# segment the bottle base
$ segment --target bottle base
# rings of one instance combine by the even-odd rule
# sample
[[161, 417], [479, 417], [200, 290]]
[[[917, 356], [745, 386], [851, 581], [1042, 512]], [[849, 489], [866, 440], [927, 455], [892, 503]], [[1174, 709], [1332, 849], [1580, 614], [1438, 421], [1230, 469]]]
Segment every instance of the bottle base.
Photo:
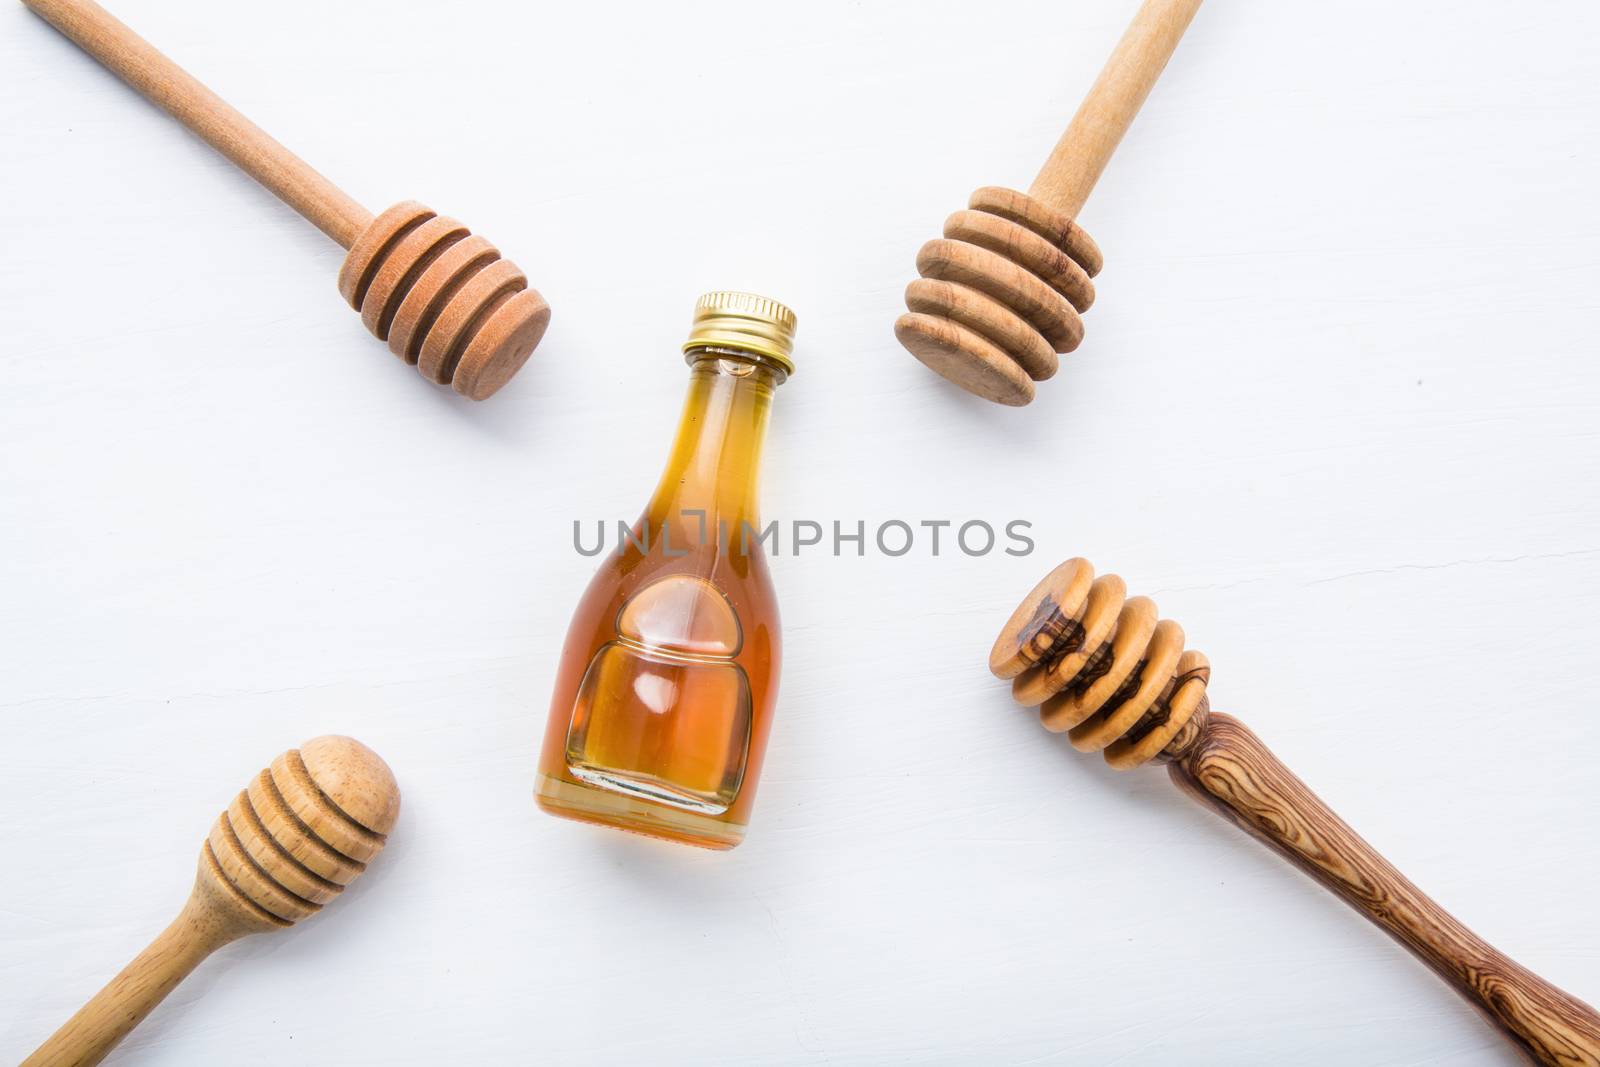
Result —
[[728, 850], [738, 845], [745, 837], [745, 827], [689, 811], [670, 808], [594, 786], [567, 781], [538, 773], [534, 798], [542, 810], [556, 816], [610, 827], [642, 835], [715, 850]]

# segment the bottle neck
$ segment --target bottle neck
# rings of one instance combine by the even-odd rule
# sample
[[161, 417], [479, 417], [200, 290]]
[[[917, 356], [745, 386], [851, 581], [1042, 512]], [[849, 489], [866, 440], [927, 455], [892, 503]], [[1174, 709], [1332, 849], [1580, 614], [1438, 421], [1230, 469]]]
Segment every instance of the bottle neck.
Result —
[[724, 351], [702, 350], [692, 355], [689, 389], [669, 460], [647, 511], [654, 521], [693, 527], [700, 521], [697, 515], [682, 512], [704, 511], [708, 531], [716, 531], [719, 520], [736, 539], [742, 522], [758, 528], [760, 459], [774, 390], [786, 378], [782, 371], [758, 359]]

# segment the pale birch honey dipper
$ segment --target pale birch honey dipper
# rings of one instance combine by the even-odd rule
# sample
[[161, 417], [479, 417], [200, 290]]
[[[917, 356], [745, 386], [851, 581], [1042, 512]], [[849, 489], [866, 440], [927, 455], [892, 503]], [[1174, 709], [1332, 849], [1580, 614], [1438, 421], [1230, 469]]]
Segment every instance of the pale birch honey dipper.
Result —
[[982, 187], [972, 194], [967, 208], [948, 217], [941, 237], [925, 243], [916, 259], [919, 277], [906, 288], [907, 312], [896, 321], [895, 332], [902, 345], [928, 367], [975, 395], [1009, 406], [1027, 405], [1035, 395], [1034, 382], [1051, 378], [1059, 368], [1058, 354], [1076, 350], [1084, 335], [1082, 316], [1095, 300], [1093, 279], [1103, 266], [1102, 252], [1074, 220], [1197, 11], [1202, 0], [1144, 0], [1134, 19], [1027, 194], [1000, 187]]
[[1125, 584], [1117, 575], [1096, 575], [1087, 560], [1071, 559], [1049, 572], [1022, 601], [1003, 628], [990, 653], [989, 670], [1010, 682], [1017, 702], [1038, 708], [1044, 727], [1065, 734], [1080, 752], [1101, 752], [1114, 768], [1129, 769], [1154, 761], [1167, 764], [1174, 783], [1273, 848], [1397, 940], [1477, 1008], [1530, 1061], [1550, 1067], [1600, 1067], [1600, 1013], [1499, 952], [1427, 896], [1337, 816], [1239, 720], [1209, 710], [1210, 665], [1203, 654], [1185, 648], [1185, 633], [1178, 623], [1161, 618], [1148, 597], [1127, 597]]
[[73, 1067], [98, 1063], [212, 952], [246, 935], [283, 929], [315, 914], [349, 885], [381, 851], [399, 813], [400, 793], [391, 770], [375, 752], [349, 737], [323, 736], [279, 756], [246, 786], [214, 823], [200, 851], [198, 873], [190, 897], [174, 922], [36, 1051], [22, 1067]]
[[91, 0], [22, 0], [79, 47], [271, 191], [348, 251], [338, 276], [339, 293], [360, 314], [366, 327], [398, 356], [430, 379], [476, 401], [492, 395], [520, 369], [542, 338], [551, 315], [548, 305], [515, 265], [501, 257], [496, 247], [458, 222], [411, 200], [398, 203], [375, 216]]

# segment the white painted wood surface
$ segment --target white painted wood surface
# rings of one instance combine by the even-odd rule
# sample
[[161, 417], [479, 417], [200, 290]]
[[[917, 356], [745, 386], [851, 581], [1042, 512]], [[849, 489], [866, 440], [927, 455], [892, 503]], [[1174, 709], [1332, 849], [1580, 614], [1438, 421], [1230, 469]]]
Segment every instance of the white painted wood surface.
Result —
[[[978, 183], [1026, 184], [1129, 15], [1133, 2], [490, 5], [116, 0], [114, 10], [371, 207], [417, 196], [491, 235], [556, 308], [550, 336], [518, 382], [481, 407], [430, 389], [373, 342], [333, 291], [339, 250], [23, 11], [0, 11], [0, 710], [0, 1059], [19, 1059], [159, 929], [182, 902], [206, 825], [264, 759], [319, 732], [350, 732], [381, 751], [403, 782], [406, 806], [389, 851], [348, 897], [302, 928], [225, 949], [118, 1053], [117, 1063], [1383, 1064], [1513, 1062], [1493, 1032], [1409, 957], [1273, 856], [1177, 795], [1158, 770], [1118, 776], [1045, 735], [983, 670], [988, 641], [1019, 595], [1058, 558], [1083, 553], [1157, 599], [1214, 661], [1213, 701], [1244, 719], [1369, 839], [1490, 941], [1581, 997], [1600, 999], [1594, 650], [1600, 643], [1600, 302], [1599, 10], [1592, 3], [1208, 4], [1083, 216], [1109, 259], [1086, 345], [1025, 411], [1000, 410], [958, 394], [904, 356], [889, 333], [917, 247]], [[1039, 547], [1031, 558], [785, 556], [775, 562], [788, 643], [779, 719], [751, 839], [727, 856], [664, 847], [542, 817], [529, 794], [560, 638], [592, 565], [570, 548], [573, 518], [632, 517], [653, 483], [686, 376], [675, 353], [697, 292], [732, 285], [771, 293], [800, 312], [800, 372], [779, 396], [764, 487], [772, 518], [1031, 520]]]

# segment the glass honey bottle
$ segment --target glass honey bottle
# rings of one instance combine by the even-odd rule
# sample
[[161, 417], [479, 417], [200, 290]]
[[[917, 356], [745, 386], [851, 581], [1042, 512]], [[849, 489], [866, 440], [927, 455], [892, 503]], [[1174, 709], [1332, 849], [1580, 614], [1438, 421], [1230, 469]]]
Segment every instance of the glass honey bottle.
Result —
[[684, 353], [691, 370], [688, 394], [667, 465], [644, 513], [595, 574], [570, 624], [560, 663], [539, 765], [536, 795], [540, 807], [554, 814], [709, 848], [733, 848], [744, 836], [768, 739], [780, 668], [779, 616], [764, 551], [758, 506], [759, 461], [774, 391], [791, 374], [795, 315], [780, 303], [750, 294], [718, 291], [699, 298]]

